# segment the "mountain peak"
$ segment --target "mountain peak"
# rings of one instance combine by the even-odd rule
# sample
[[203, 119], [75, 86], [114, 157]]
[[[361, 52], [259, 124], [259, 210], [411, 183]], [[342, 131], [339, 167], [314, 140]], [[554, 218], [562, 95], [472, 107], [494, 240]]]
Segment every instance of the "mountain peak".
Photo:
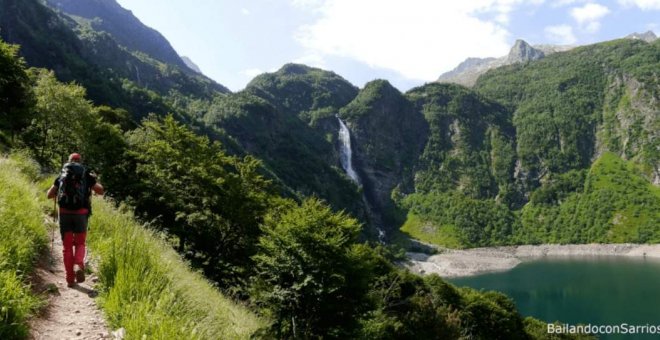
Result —
[[507, 57], [507, 61], [511, 63], [522, 62], [526, 61], [537, 60], [542, 58], [546, 55], [542, 51], [535, 48], [530, 45], [525, 41], [521, 39], [517, 39], [514, 45], [511, 49]]
[[382, 79], [375, 79], [365, 84], [364, 89], [368, 89], [372, 91], [384, 93], [396, 94], [401, 95], [401, 92], [392, 85], [388, 80]]
[[291, 75], [302, 75], [307, 73], [313, 69], [313, 68], [303, 64], [289, 63], [284, 65], [278, 70], [278, 74], [279, 73]]
[[644, 33], [639, 33], [635, 32], [625, 37], [631, 39], [637, 39], [645, 41], [650, 43], [656, 40], [657, 38], [656, 34], [652, 31], [650, 30]]
[[470, 87], [474, 85], [479, 76], [491, 69], [516, 63], [537, 60], [545, 57], [546, 53], [542, 50], [529, 45], [526, 41], [517, 38], [508, 55], [497, 58], [468, 58], [452, 70], [441, 75], [437, 81], [444, 83], [455, 83]]

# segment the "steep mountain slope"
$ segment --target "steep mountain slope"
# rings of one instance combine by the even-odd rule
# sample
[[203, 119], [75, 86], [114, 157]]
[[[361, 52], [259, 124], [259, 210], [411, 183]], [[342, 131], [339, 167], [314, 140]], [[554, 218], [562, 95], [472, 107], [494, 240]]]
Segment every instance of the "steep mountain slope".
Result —
[[553, 181], [534, 192], [531, 202], [523, 208], [520, 224], [514, 232], [514, 242], [532, 244], [550, 241], [554, 243], [583, 243], [587, 242], [616, 243], [630, 242], [641, 243], [656, 243], [660, 241], [660, 188], [655, 187], [642, 176], [634, 163], [625, 161], [610, 152], [606, 152], [596, 160], [588, 170], [573, 171], [561, 176], [556, 176]]
[[364, 210], [357, 189], [340, 167], [338, 137], [339, 126], [334, 114], [357, 94], [357, 88], [334, 73], [302, 65], [288, 64], [276, 72], [260, 75], [247, 85], [245, 90], [236, 94], [216, 98], [206, 110], [203, 119], [206, 124], [224, 130], [245, 151], [263, 160], [266, 166], [293, 196], [320, 196], [337, 208], [343, 208], [364, 219]]
[[660, 118], [658, 69], [660, 69], [660, 43], [656, 42], [651, 44], [638, 40], [623, 39], [579, 48], [565, 53], [552, 55], [536, 63], [525, 65], [513, 65], [489, 72], [480, 79], [475, 88], [479, 92], [502, 103], [513, 112], [513, 121], [517, 131], [518, 144], [519, 172], [529, 177], [527, 183], [534, 186], [550, 173], [561, 173], [572, 169], [588, 167], [593, 159], [605, 151], [611, 151], [627, 159], [632, 159], [643, 166], [649, 179], [657, 177], [660, 160], [658, 126]]
[[[584, 179], [593, 162], [609, 152], [632, 164], [649, 181], [660, 185], [660, 142], [658, 64], [660, 52], [658, 40], [648, 43], [641, 39], [618, 40], [547, 55], [520, 40], [504, 60], [514, 63], [491, 70], [480, 77], [472, 90], [453, 84], [429, 84], [402, 94], [385, 81], [373, 81], [360, 91], [335, 73], [290, 63], [278, 71], [255, 78], [242, 93], [231, 94], [217, 84], [188, 69], [160, 61], [167, 56], [152, 57], [142, 50], [134, 51], [109, 32], [126, 16], [101, 15], [109, 31], [99, 31], [101, 24], [94, 13], [81, 12], [73, 16], [57, 15], [35, 1], [0, 0], [4, 10], [0, 15], [4, 39], [23, 44], [28, 64], [53, 68], [62, 80], [75, 80], [88, 87], [90, 96], [97, 102], [125, 108], [137, 119], [152, 111], [161, 114], [169, 111], [216, 139], [221, 139], [234, 154], [251, 154], [262, 160], [266, 171], [280, 184], [281, 191], [295, 197], [320, 196], [339, 209], [345, 209], [365, 221], [380, 223], [387, 229], [396, 229], [405, 218], [400, 208], [410, 210], [418, 220], [448, 228], [462, 246], [504, 244], [523, 240], [514, 236], [523, 210], [543, 197], [556, 197], [542, 204], [561, 207], [565, 198], [584, 191]], [[342, 171], [339, 159], [339, 115], [351, 131], [355, 169], [364, 180], [360, 189]], [[115, 2], [107, 0], [84, 5], [100, 8]], [[541, 240], [553, 240], [548, 233], [542, 233]], [[540, 222], [530, 227], [542, 229]], [[586, 237], [582, 241], [602, 239]]]
[[401, 93], [386, 81], [378, 80], [368, 83], [355, 99], [340, 111], [340, 115], [351, 131], [354, 145], [354, 163], [363, 182], [365, 194], [373, 209], [384, 218], [382, 222], [386, 228], [394, 224], [396, 219], [394, 205], [390, 196], [393, 189], [398, 186], [400, 191], [409, 193], [412, 189], [413, 168], [426, 140], [428, 127], [423, 117]]
[[[258, 161], [227, 155], [221, 145], [195, 133], [172, 117], [150, 117], [125, 135], [100, 113], [112, 109], [95, 107], [86, 100], [83, 87], [58, 82], [50, 71], [34, 70], [39, 78], [31, 86], [38, 98], [30, 109], [44, 112], [35, 116], [27, 130], [67, 118], [61, 125], [50, 125], [49, 131], [79, 138], [79, 144], [66, 146], [51, 158], [77, 147], [91, 148], [83, 153], [90, 159], [92, 147], [99, 158], [120, 154], [110, 166], [118, 171], [102, 171], [104, 184], [115, 183], [107, 188], [123, 187], [132, 194], [122, 201], [131, 207], [116, 209], [116, 201], [95, 201], [90, 244], [95, 251], [102, 302], [112, 329], [123, 328], [127, 337], [176, 339], [317, 338], [397, 339], [402, 338], [468, 338], [545, 339], [544, 322], [520, 316], [512, 300], [501, 294], [454, 287], [437, 276], [419, 277], [391, 263], [394, 256], [385, 246], [373, 247], [358, 240], [360, 223], [343, 212], [334, 212], [318, 199], [305, 199], [302, 204], [275, 195], [259, 172]], [[13, 155], [23, 161], [4, 170], [0, 200], [5, 197], [10, 209], [0, 209], [6, 227], [0, 228], [0, 251], [9, 251], [0, 268], [0, 287], [6, 288], [0, 296], [4, 311], [0, 320], [1, 338], [16, 338], [25, 334], [25, 316], [38, 305], [22, 278], [29, 273], [31, 260], [46, 241], [43, 219], [44, 206], [31, 196], [38, 192], [19, 173], [23, 171], [35, 178], [41, 171], [23, 152]], [[11, 47], [0, 41], [1, 59], [13, 59], [18, 69], [2, 70], [15, 78], [26, 72]], [[251, 99], [267, 109], [270, 104], [257, 97], [236, 98], [241, 94], [216, 98]], [[79, 118], [87, 118], [89, 125], [70, 129]], [[3, 91], [4, 83], [0, 82], [0, 100], [16, 95]], [[40, 197], [51, 183], [52, 178], [41, 181]], [[136, 221], [131, 208], [149, 224]], [[208, 275], [190, 272], [189, 264]], [[172, 242], [179, 241], [178, 254], [172, 248]], [[30, 148], [30, 152], [43, 151], [43, 147]], [[239, 304], [226, 296], [242, 298]], [[73, 325], [56, 324], [57, 330]], [[0, 158], [0, 166], [10, 164]]]
[[406, 93], [406, 97], [414, 103], [417, 110], [423, 113], [430, 126], [430, 137], [419, 160], [415, 182], [415, 187], [417, 192], [444, 191], [458, 189], [472, 197], [479, 198], [509, 197], [512, 193], [514, 160], [512, 153], [515, 143], [515, 132], [509, 114], [505, 108], [461, 86], [449, 84], [429, 84], [422, 87], [416, 88]]
[[104, 31], [108, 33], [121, 45], [125, 47], [130, 51], [140, 51], [159, 61], [185, 68], [187, 67], [183, 61], [169, 43], [159, 32], [144, 25], [129, 11], [123, 8], [114, 0], [88, 0], [84, 1], [74, 0], [47, 0], [48, 5], [72, 16], [83, 18], [90, 22], [92, 28], [96, 31]]
[[[521, 201], [520, 188], [514, 177], [515, 157], [515, 132], [511, 120], [510, 111], [466, 88], [451, 84], [430, 84], [414, 89], [403, 95], [385, 81], [380, 80], [369, 83], [352, 102], [339, 112], [352, 132], [354, 145], [354, 164], [362, 179], [366, 196], [373, 213], [382, 217], [383, 229], [392, 232], [406, 219], [398, 208], [415, 209], [415, 204], [405, 203], [406, 197], [420, 197], [428, 194], [457, 192], [460, 197], [468, 196], [477, 203], [482, 201], [501, 202], [502, 210], [508, 210], [508, 206], [516, 206]], [[488, 244], [488, 237], [483, 237], [483, 243]]]
[[53, 69], [61, 80], [78, 82], [87, 88], [89, 95], [96, 103], [125, 108], [138, 119], [151, 112], [164, 114], [172, 110], [163, 97], [177, 94], [199, 98], [210, 98], [217, 93], [229, 92], [226, 88], [203, 76], [181, 67], [159, 61], [143, 53], [131, 52], [117, 42], [114, 36], [106, 32], [94, 30], [90, 21], [81, 20], [76, 21], [65, 15], [58, 15], [54, 11], [35, 0], [18, 1], [14, 0], [0, 0], [0, 34], [4, 41], [21, 45], [21, 54], [30, 66]]
[[[488, 114], [489, 110], [477, 109], [482, 124], [496, 119], [490, 130], [497, 131], [498, 138], [478, 137], [471, 144], [480, 156], [472, 163], [458, 162], [448, 156], [429, 172], [436, 177], [431, 183], [438, 187], [425, 191], [423, 186], [400, 202], [412, 213], [404, 229], [417, 237], [453, 246], [477, 246], [518, 243], [559, 242], [656, 242], [660, 231], [656, 200], [652, 183], [658, 183], [660, 114], [658, 72], [660, 68], [660, 44], [635, 40], [623, 39], [578, 48], [565, 53], [554, 54], [533, 63], [511, 65], [492, 70], [481, 77], [475, 86], [476, 92], [497, 108], [498, 114]], [[453, 179], [447, 169], [455, 168], [460, 185], [451, 187], [438, 185]], [[461, 153], [447, 139], [432, 149]], [[476, 180], [481, 190], [476, 192], [468, 179]], [[458, 111], [463, 115], [471, 111], [465, 107]], [[423, 171], [415, 178], [423, 178]]]
[[181, 58], [186, 65], [187, 67], [196, 72], [201, 74], [202, 72], [198, 65], [194, 63], [191, 59], [185, 56], [182, 56]]
[[[0, 14], [1, 33], [4, 39], [21, 45], [21, 52], [29, 65], [54, 69], [60, 80], [77, 82], [86, 87], [90, 98], [96, 103], [126, 109], [136, 122], [151, 112], [161, 115], [172, 112], [181, 120], [194, 125], [199, 132], [221, 140], [236, 154], [252, 154], [263, 160], [267, 170], [289, 195], [298, 197], [314, 195], [324, 198], [336, 208], [344, 208], [356, 215], [365, 217], [357, 189], [340, 169], [337, 142], [338, 123], [333, 114], [357, 94], [357, 88], [333, 73], [298, 65], [287, 65], [278, 73], [258, 77], [243, 93], [232, 95], [222, 86], [197, 73], [157, 60], [143, 51], [131, 51], [119, 43], [113, 34], [96, 30], [98, 20], [57, 14], [37, 1], [0, 0], [4, 10]], [[92, 11], [89, 16], [109, 6], [117, 12], [115, 1], [95, 1], [81, 6]], [[106, 24], [116, 27], [126, 18], [101, 13]], [[143, 27], [148, 32], [136, 32], [137, 37], [147, 36], [150, 31]], [[62, 9], [78, 8], [74, 2]]]

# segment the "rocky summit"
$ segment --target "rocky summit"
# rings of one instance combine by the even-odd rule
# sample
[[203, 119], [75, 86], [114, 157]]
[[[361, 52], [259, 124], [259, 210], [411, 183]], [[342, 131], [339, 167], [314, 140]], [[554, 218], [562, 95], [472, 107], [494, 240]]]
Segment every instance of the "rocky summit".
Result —
[[491, 69], [511, 64], [536, 60], [543, 58], [547, 54], [555, 52], [552, 48], [547, 48], [543, 51], [530, 45], [522, 39], [517, 39], [510, 51], [508, 55], [497, 58], [468, 58], [454, 69], [441, 75], [437, 81], [441, 83], [454, 83], [470, 87], [475, 84], [479, 76]]

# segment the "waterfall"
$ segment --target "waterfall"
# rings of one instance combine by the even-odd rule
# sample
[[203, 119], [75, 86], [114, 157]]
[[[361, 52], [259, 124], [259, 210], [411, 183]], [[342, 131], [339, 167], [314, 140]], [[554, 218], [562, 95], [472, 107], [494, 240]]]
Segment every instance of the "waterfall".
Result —
[[[352, 152], [350, 135], [350, 131], [342, 120], [337, 116], [340, 126], [339, 134], [340, 148], [340, 158], [341, 166], [349, 177], [359, 186], [361, 186], [361, 181], [359, 176], [352, 166]], [[386, 234], [376, 222], [376, 229], [378, 233], [378, 238], [381, 243], [384, 243]], [[362, 198], [365, 205], [369, 210], [369, 205], [363, 193]]]
[[353, 168], [352, 163], [352, 153], [351, 144], [350, 133], [347, 127], [343, 121], [338, 117], [337, 118], [339, 121], [340, 126], [339, 135], [339, 139], [341, 143], [340, 150], [340, 160], [342, 167], [347, 174], [356, 184], [361, 185], [360, 179], [358, 175]]

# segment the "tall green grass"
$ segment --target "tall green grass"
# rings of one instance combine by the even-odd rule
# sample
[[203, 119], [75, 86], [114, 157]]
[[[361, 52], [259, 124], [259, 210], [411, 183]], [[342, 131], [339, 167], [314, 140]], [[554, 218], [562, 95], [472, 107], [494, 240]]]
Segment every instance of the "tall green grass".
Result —
[[192, 272], [173, 249], [156, 235], [135, 222], [131, 213], [117, 211], [110, 202], [96, 199], [93, 206], [93, 215], [90, 221], [89, 239], [93, 258], [100, 257], [98, 272], [102, 287], [101, 304], [112, 328], [124, 327], [127, 333], [127, 339], [141, 339], [145, 336], [150, 339], [245, 339], [266, 324], [247, 309], [222, 296], [210, 283], [199, 274]]
[[0, 157], [0, 339], [26, 338], [28, 331], [26, 320], [40, 306], [40, 300], [31, 294], [30, 288], [26, 283], [27, 276], [32, 272], [34, 264], [41, 250], [46, 247], [48, 238], [43, 218], [43, 211], [38, 198], [38, 193], [25, 172], [35, 176], [38, 172], [38, 166], [21, 155], [14, 155], [9, 159]]

